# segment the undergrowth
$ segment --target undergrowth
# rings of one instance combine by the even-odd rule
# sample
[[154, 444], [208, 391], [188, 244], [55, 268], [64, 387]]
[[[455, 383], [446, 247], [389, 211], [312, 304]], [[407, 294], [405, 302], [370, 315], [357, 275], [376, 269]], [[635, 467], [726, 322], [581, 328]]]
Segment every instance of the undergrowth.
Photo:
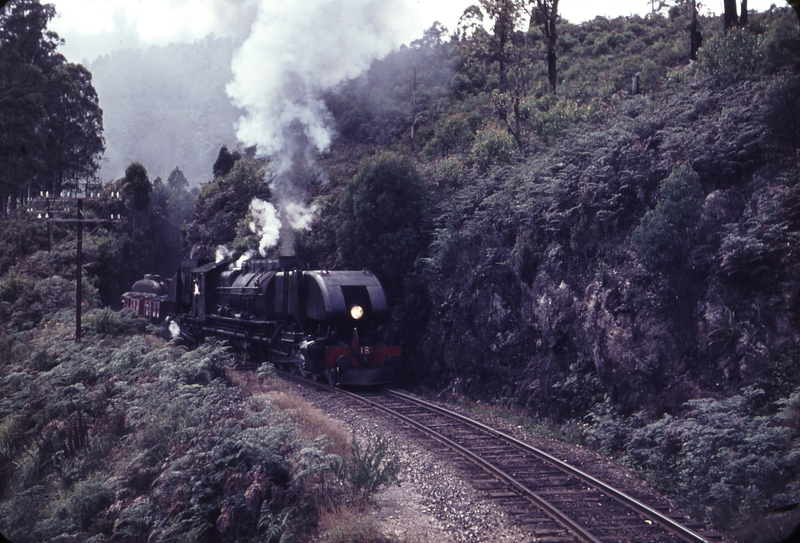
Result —
[[102, 310], [87, 314], [87, 333], [80, 344], [74, 344], [69, 311], [28, 334], [22, 347], [20, 336], [2, 335], [0, 339], [9, 346], [0, 365], [0, 532], [16, 543], [68, 541], [277, 541], [308, 540], [316, 531], [319, 517], [344, 505], [363, 506], [381, 486], [396, 482], [399, 465], [386, 440], [380, 437], [360, 442], [301, 399], [285, 391], [269, 392], [269, 376], [239, 380], [232, 378], [236, 357], [224, 344], [209, 342], [189, 351], [153, 336], [125, 335], [143, 327], [132, 314]]

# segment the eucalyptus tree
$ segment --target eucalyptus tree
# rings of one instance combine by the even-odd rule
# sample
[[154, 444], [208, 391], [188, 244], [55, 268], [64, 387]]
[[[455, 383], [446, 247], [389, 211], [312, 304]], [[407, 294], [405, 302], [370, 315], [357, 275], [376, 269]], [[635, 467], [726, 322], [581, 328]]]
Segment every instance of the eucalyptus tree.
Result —
[[29, 191], [50, 190], [56, 192], [66, 185], [74, 184], [78, 179], [93, 177], [99, 167], [99, 160], [104, 148], [102, 114], [89, 72], [82, 66], [68, 63], [56, 50], [63, 42], [56, 33], [46, 29], [56, 13], [54, 6], [34, 0], [13, 0], [0, 9], [0, 109], [3, 113], [0, 117], [0, 213], [5, 213], [8, 204]]
[[341, 204], [341, 216], [345, 218], [337, 236], [337, 243], [345, 260], [349, 265], [369, 269], [379, 277], [390, 296], [397, 297], [402, 290], [405, 279], [413, 267], [416, 257], [426, 246], [424, 234], [429, 218], [429, 206], [427, 188], [410, 159], [394, 152], [382, 152], [363, 161], [357, 174], [349, 184]]
[[548, 77], [549, 85], [554, 93], [556, 90], [557, 77], [556, 54], [558, 35], [557, 31], [558, 7], [559, 0], [536, 0], [531, 12], [531, 26], [539, 26], [547, 41], [547, 57]]
[[[522, 0], [480, 0], [479, 4], [468, 7], [460, 19], [457, 33], [466, 69], [475, 77], [481, 81], [490, 98], [500, 122], [514, 138], [521, 154], [524, 152], [524, 135], [525, 125], [522, 104], [525, 97], [529, 95], [531, 86], [531, 58], [527, 32], [531, 21], [526, 10], [527, 2]], [[491, 23], [492, 32], [486, 31], [485, 22]]]
[[92, 85], [92, 75], [86, 68], [79, 64], [65, 63], [52, 70], [44, 91], [47, 114], [44, 125], [45, 163], [51, 179], [50, 185], [54, 193], [64, 186], [75, 187], [80, 179], [91, 178], [99, 168], [99, 160], [104, 150], [102, 111], [99, 106], [97, 93]]

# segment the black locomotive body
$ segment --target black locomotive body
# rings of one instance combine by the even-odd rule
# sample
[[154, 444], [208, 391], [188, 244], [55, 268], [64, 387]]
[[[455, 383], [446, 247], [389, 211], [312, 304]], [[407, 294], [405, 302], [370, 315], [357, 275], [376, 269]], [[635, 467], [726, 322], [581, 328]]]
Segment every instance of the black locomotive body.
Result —
[[376, 385], [390, 382], [401, 361], [401, 348], [380, 343], [380, 323], [388, 317], [388, 305], [380, 281], [368, 271], [307, 270], [301, 260], [290, 257], [275, 259], [251, 259], [239, 264], [230, 261], [214, 262], [191, 260], [184, 262], [169, 286], [169, 297], [174, 303], [174, 319], [180, 327], [180, 334], [191, 342], [198, 342], [209, 336], [222, 337], [257, 358], [267, 357], [277, 366], [326, 379], [331, 384], [360, 385]]

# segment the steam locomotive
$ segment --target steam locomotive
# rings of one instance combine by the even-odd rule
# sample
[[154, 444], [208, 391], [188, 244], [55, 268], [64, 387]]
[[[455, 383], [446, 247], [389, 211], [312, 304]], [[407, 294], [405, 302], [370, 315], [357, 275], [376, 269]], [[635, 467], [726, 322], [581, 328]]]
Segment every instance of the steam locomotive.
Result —
[[150, 275], [134, 284], [131, 291], [123, 296], [123, 304], [143, 316], [162, 320], [167, 314], [180, 327], [179, 334], [192, 344], [211, 336], [226, 338], [234, 346], [248, 352], [257, 359], [267, 358], [277, 366], [328, 381], [331, 385], [379, 385], [391, 382], [401, 363], [401, 346], [381, 344], [382, 323], [388, 316], [388, 307], [384, 291], [378, 279], [368, 271], [344, 271], [308, 270], [302, 260], [292, 257], [282, 257], [278, 259], [251, 259], [244, 262], [185, 260], [171, 281]]

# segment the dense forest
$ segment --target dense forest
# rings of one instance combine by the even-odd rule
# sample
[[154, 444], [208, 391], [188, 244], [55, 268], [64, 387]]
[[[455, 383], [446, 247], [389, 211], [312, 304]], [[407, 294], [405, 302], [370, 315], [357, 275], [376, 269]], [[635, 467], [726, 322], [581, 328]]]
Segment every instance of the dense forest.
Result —
[[[419, 39], [374, 62], [364, 74], [325, 92], [324, 99], [338, 135], [303, 181], [305, 204], [316, 212], [309, 228], [295, 232], [293, 251], [316, 268], [369, 268], [383, 281], [393, 308], [390, 335], [404, 347], [404, 386], [449, 400], [479, 400], [524, 416], [563, 439], [593, 448], [635, 468], [683, 507], [740, 541], [778, 541], [800, 521], [800, 121], [800, 5], [737, 13], [733, 2], [720, 17], [701, 16], [691, 1], [660, 2], [647, 17], [598, 18], [575, 26], [557, 16], [558, 1], [482, 0], [465, 12], [456, 30], [434, 25]], [[55, 50], [60, 39], [46, 28], [54, 9], [33, 0], [13, 0], [0, 13], [0, 197], [0, 519], [0, 530], [16, 541], [132, 541], [145, 529], [152, 539], [303, 540], [332, 496], [356, 500], [362, 490], [346, 472], [361, 457], [356, 443], [315, 441], [307, 420], [244, 397], [225, 372], [238, 356], [217, 344], [187, 352], [160, 338], [157, 329], [117, 310], [121, 294], [144, 273], [171, 275], [181, 258], [259, 253], [252, 201], [274, 202], [276, 159], [229, 141], [206, 168], [209, 181], [192, 190], [178, 163], [165, 182], [131, 161], [123, 177], [102, 187], [87, 212], [119, 214], [118, 222], [98, 227], [83, 241], [83, 302], [88, 337], [80, 344], [70, 344], [77, 274], [73, 233], [37, 220], [43, 202], [35, 194], [92, 187], [103, 149], [102, 114], [87, 68], [67, 63]], [[213, 412], [225, 422], [215, 427], [204, 417]], [[271, 380], [265, 365], [251, 379]]]

